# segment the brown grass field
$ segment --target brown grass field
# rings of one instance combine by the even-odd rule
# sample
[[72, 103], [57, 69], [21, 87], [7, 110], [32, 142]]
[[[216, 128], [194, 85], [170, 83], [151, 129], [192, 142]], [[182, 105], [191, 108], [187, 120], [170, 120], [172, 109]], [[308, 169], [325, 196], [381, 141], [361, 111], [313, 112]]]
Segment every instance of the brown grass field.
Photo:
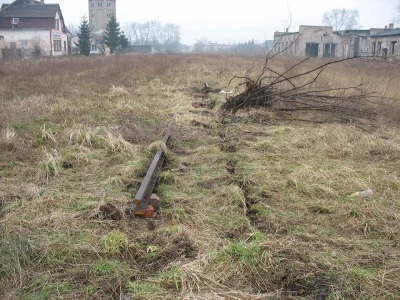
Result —
[[[327, 68], [318, 82], [323, 87], [348, 86], [363, 81], [382, 98], [377, 120], [366, 122], [364, 129], [348, 124], [289, 121], [281, 116], [264, 110], [241, 111], [235, 118], [218, 119], [218, 108], [226, 100], [224, 95], [210, 94], [210, 99], [202, 99], [201, 81], [207, 81], [211, 86], [231, 90], [227, 85], [233, 75], [241, 75], [253, 66], [262, 66], [263, 57], [224, 55], [127, 55], [114, 57], [70, 58], [0, 63], [0, 299], [372, 299], [400, 299], [400, 131], [399, 122], [400, 74], [398, 65], [379, 62], [363, 63], [352, 61]], [[98, 210], [102, 204], [111, 203], [123, 211], [133, 197], [168, 125], [172, 131], [166, 163], [155, 191], [162, 200], [162, 209], [157, 219], [147, 219], [124, 217], [120, 220], [103, 219]], [[348, 198], [348, 194], [370, 188], [375, 192], [368, 199]], [[278, 69], [293, 65], [293, 60], [280, 58], [272, 62]], [[210, 100], [216, 104], [213, 109], [194, 104]], [[320, 60], [311, 60], [308, 65], [317, 65]]]

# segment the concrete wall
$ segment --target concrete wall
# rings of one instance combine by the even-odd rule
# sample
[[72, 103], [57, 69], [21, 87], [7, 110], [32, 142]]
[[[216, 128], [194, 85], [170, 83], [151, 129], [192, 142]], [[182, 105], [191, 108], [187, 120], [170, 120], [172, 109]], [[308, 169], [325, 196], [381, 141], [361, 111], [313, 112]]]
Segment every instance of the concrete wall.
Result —
[[276, 34], [275, 32], [274, 39], [275, 47], [273, 52], [278, 53], [282, 51], [287, 48], [288, 48], [283, 54], [290, 55], [300, 56], [299, 49], [299, 40], [297, 40], [300, 34], [296, 33], [282, 33], [277, 32]]
[[[51, 30], [52, 42], [51, 46], [52, 48], [52, 56], [57, 56], [64, 55], [68, 54], [68, 36], [67, 34], [63, 32], [64, 25], [61, 18], [60, 17], [59, 13], [57, 12], [55, 17], [56, 18], [54, 19], [59, 21], [59, 29], [53, 29]], [[60, 49], [54, 49], [54, 40], [59, 41], [61, 41], [61, 51], [55, 51]]]
[[[0, 30], [0, 36], [4, 37], [0, 39], [0, 49], [10, 48], [15, 45], [16, 49], [22, 49], [25, 57], [30, 56], [29, 53], [32, 55], [34, 52], [35, 45], [39, 45], [41, 49], [41, 56], [57, 56], [64, 55], [68, 54], [68, 35], [60, 30], [51, 29], [51, 30], [22, 29], [17, 29], [15, 30]], [[60, 41], [61, 45], [61, 51], [55, 51], [54, 46], [54, 40]]]
[[289, 55], [302, 56], [306, 56], [306, 51], [307, 43], [311, 43], [318, 44], [318, 57], [323, 57], [325, 44], [335, 44], [336, 46], [335, 56], [342, 57], [343, 55], [343, 49], [342, 40], [340, 36], [334, 33], [332, 27], [324, 26], [300, 26], [298, 33], [275, 33], [274, 40], [277, 45], [275, 48], [275, 53], [280, 52], [287, 48], [283, 54]]
[[[318, 44], [318, 57], [324, 57], [324, 48], [326, 44], [334, 44], [336, 49], [334, 53], [336, 57], [344, 58], [347, 57], [372, 55], [379, 56], [385, 55], [384, 49], [387, 49], [387, 58], [400, 58], [400, 34], [389, 36], [373, 36], [388, 31], [387, 29], [379, 29], [344, 31], [334, 33], [332, 27], [326, 26], [300, 26], [299, 31], [295, 33], [285, 32], [275, 32], [274, 37], [275, 48], [273, 53], [279, 53], [283, 51], [282, 55], [307, 56], [306, 49], [308, 43]], [[376, 52], [373, 54], [373, 43], [376, 43]], [[381, 43], [381, 52], [378, 51], [378, 43]], [[390, 46], [392, 42], [396, 42], [394, 49]]]
[[43, 55], [50, 55], [52, 49], [51, 42], [52, 44], [51, 30], [43, 30], [25, 29], [19, 30], [0, 30], [0, 36], [4, 36], [4, 40], [0, 40], [0, 48], [10, 48], [10, 43], [16, 43], [16, 49], [33, 49], [34, 44], [36, 40], [39, 41], [40, 46], [42, 49]]
[[[384, 49], [387, 49], [387, 57], [390, 58], [400, 58], [400, 35], [396, 36], [391, 36], [371, 37], [369, 40], [370, 45], [369, 48], [369, 53], [370, 55], [381, 56], [384, 54]], [[375, 53], [373, 53], [373, 43], [376, 43], [376, 49]], [[391, 49], [391, 44], [392, 42], [396, 42], [394, 49]], [[380, 52], [376, 51], [378, 50], [378, 43], [381, 43], [381, 50]], [[394, 53], [391, 53], [391, 50], [394, 50]]]
[[306, 43], [318, 43], [318, 57], [323, 57], [324, 49], [324, 44], [336, 44], [336, 51], [335, 56], [341, 57], [344, 53], [339, 49], [342, 49], [341, 44], [341, 39], [338, 35], [333, 33], [332, 27], [324, 26], [300, 26], [299, 35], [300, 35], [299, 42], [299, 51], [301, 56], [306, 56]]

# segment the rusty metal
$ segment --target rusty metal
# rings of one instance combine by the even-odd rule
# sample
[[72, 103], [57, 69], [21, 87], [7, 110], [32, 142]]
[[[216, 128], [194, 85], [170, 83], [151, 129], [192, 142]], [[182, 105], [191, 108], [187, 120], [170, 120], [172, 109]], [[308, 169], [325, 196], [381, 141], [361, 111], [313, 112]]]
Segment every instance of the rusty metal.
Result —
[[[152, 193], [158, 179], [158, 175], [164, 162], [164, 151], [160, 149], [156, 154], [142, 182], [140, 187], [135, 196], [134, 201], [135, 206], [134, 209], [135, 214], [148, 217], [149, 216], [145, 213], [153, 208], [148, 205]], [[166, 134], [163, 141], [166, 144], [169, 138], [170, 134]]]

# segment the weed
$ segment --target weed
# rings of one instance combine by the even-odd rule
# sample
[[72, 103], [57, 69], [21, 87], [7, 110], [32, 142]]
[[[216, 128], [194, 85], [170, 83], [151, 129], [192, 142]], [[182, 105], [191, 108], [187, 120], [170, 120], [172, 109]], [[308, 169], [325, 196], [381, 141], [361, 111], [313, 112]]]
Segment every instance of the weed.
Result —
[[57, 144], [56, 140], [54, 136], [52, 127], [47, 127], [46, 129], [46, 124], [44, 124], [42, 129], [41, 130], [36, 136], [36, 144], [39, 145], [43, 145], [50, 141], [54, 142], [54, 144]]
[[29, 275], [29, 271], [37, 254], [37, 252], [32, 246], [29, 240], [17, 234], [7, 233], [2, 231], [0, 237], [0, 277], [11, 286], [15, 288], [24, 286]]
[[101, 244], [103, 247], [106, 253], [111, 254], [118, 254], [128, 247], [129, 243], [128, 237], [123, 233], [119, 231], [116, 230], [111, 232], [101, 239]]
[[100, 276], [105, 275], [120, 273], [122, 270], [123, 272], [123, 267], [121, 263], [119, 261], [99, 260], [92, 267], [92, 272], [96, 275]]
[[128, 91], [125, 87], [121, 86], [117, 86], [117, 87], [113, 85], [108, 95], [109, 100], [117, 99], [118, 98], [125, 97], [130, 95]]
[[356, 267], [350, 270], [350, 274], [355, 277], [356, 277], [356, 279], [364, 281], [369, 279], [370, 278], [375, 276], [376, 272], [373, 270], [366, 268], [358, 267]]
[[261, 232], [257, 230], [253, 232], [252, 232], [251, 236], [251, 240], [254, 242], [263, 242], [267, 240], [268, 238]]
[[54, 177], [59, 175], [60, 167], [60, 158], [56, 150], [54, 149], [52, 150], [54, 151], [50, 152], [45, 151], [44, 156], [44, 158], [40, 164], [39, 175], [39, 177], [42, 177], [48, 181], [51, 177]]
[[182, 273], [179, 267], [172, 267], [172, 268], [168, 270], [162, 271], [155, 277], [159, 280], [161, 285], [166, 287], [167, 288], [173, 287], [178, 292], [180, 292], [182, 287]]
[[22, 131], [27, 130], [30, 128], [30, 125], [25, 123], [17, 123], [19, 124], [14, 124], [12, 127], [15, 132], [17, 132], [17, 133]]
[[176, 174], [169, 170], [167, 170], [162, 172], [159, 175], [159, 182], [162, 184], [172, 184], [176, 183], [177, 179]]
[[257, 245], [249, 244], [242, 242], [231, 242], [224, 250], [216, 260], [223, 261], [229, 260], [231, 259], [240, 263], [245, 264], [253, 264], [257, 262], [261, 258], [262, 252], [261, 248]]
[[166, 216], [174, 223], [178, 223], [176, 224], [182, 223], [189, 218], [185, 210], [181, 208], [170, 208], [166, 210]]
[[130, 282], [129, 284], [128, 282], [127, 290], [133, 297], [138, 298], [151, 299], [157, 295], [158, 293], [162, 292], [161, 288], [157, 285], [153, 283], [143, 282]]
[[173, 188], [169, 185], [165, 184], [161, 184], [156, 187], [155, 192], [160, 198], [161, 200], [162, 198], [163, 207], [168, 207], [172, 205], [173, 203]]

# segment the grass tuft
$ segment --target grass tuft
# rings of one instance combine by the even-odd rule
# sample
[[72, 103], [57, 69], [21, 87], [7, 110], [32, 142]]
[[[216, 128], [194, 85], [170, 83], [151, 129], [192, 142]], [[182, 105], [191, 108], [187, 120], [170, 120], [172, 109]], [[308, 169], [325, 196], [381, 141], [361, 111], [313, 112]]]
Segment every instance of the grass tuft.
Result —
[[107, 254], [120, 254], [124, 251], [126, 250], [129, 245], [129, 241], [127, 236], [123, 233], [117, 230], [115, 230], [104, 236], [101, 240], [101, 244]]

